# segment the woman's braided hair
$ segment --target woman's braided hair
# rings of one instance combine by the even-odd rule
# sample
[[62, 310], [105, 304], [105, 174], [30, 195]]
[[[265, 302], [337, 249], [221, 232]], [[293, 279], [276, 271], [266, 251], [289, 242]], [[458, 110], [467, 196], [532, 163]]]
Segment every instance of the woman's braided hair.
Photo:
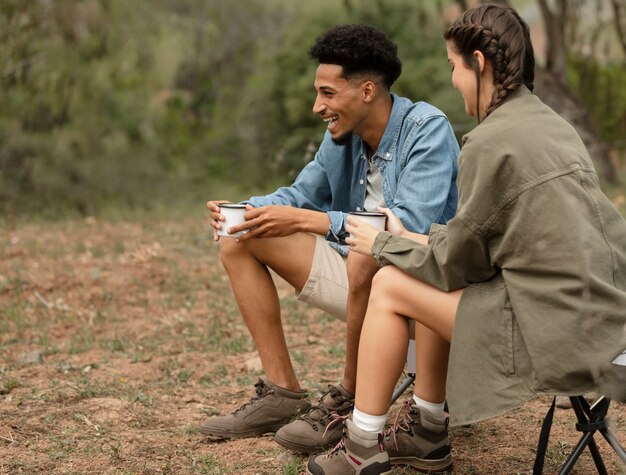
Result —
[[472, 54], [479, 49], [492, 66], [495, 90], [490, 105], [485, 113], [485, 118], [502, 103], [505, 98], [523, 84], [532, 91], [534, 87], [534, 54], [527, 25], [512, 8], [499, 5], [484, 5], [466, 11], [444, 32], [444, 38], [451, 43], [451, 47], [463, 58], [466, 64], [474, 69], [477, 79], [477, 104], [479, 104], [480, 82], [480, 74], [477, 61]]

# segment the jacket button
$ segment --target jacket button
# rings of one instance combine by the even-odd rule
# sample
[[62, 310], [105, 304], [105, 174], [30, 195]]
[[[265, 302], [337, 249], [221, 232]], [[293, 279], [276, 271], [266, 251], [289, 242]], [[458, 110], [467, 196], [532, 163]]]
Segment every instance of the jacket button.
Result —
[[364, 184], [364, 180], [361, 179], [359, 182], [362, 186]]

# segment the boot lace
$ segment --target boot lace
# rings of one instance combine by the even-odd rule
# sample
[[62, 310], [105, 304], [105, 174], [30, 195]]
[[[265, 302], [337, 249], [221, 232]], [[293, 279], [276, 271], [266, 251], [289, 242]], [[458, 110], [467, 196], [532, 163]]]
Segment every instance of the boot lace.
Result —
[[[325, 421], [331, 419], [342, 411], [342, 406], [348, 401], [350, 408], [352, 401], [344, 396], [339, 389], [329, 384], [327, 393], [324, 393], [317, 404], [313, 404], [307, 412], [297, 417], [315, 428], [317, 423], [319, 423], [323, 426], [326, 425]], [[332, 409], [325, 405], [323, 401], [328, 394], [331, 397], [337, 405], [337, 409]], [[331, 421], [326, 427], [324, 434], [325, 435], [331, 424], [336, 425]]]
[[393, 438], [396, 450], [398, 450], [397, 435], [398, 432], [406, 432], [412, 434], [411, 424], [415, 424], [417, 422], [409, 415], [415, 412], [411, 409], [411, 401], [408, 400], [403, 403], [398, 412], [391, 427], [385, 432], [385, 436]]
[[337, 443], [335, 447], [330, 450], [326, 455], [326, 458], [332, 458], [341, 451], [345, 451], [345, 422], [348, 418], [349, 414], [343, 416], [338, 414], [331, 414], [330, 416], [331, 422], [327, 426], [324, 432], [324, 437], [327, 431], [332, 427], [340, 423], [344, 425], [344, 433], [342, 439]]
[[[349, 418], [349, 414], [343, 416], [336, 414], [331, 415], [332, 421], [328, 425], [324, 434], [325, 435], [326, 431], [341, 421], [344, 427], [342, 439], [337, 443], [335, 447], [328, 452], [325, 457], [330, 459], [340, 452], [346, 452], [345, 441], [347, 435], [345, 429], [345, 421]], [[378, 448], [381, 453], [384, 451], [384, 433], [379, 433], [377, 438]]]
[[255, 405], [257, 401], [261, 400], [266, 396], [270, 394], [274, 393], [274, 390], [267, 386], [262, 379], [259, 379], [257, 383], [255, 383], [255, 391], [256, 395], [252, 397], [250, 401], [246, 402], [232, 413], [233, 416], [238, 417], [240, 413], [244, 411], [247, 407]]

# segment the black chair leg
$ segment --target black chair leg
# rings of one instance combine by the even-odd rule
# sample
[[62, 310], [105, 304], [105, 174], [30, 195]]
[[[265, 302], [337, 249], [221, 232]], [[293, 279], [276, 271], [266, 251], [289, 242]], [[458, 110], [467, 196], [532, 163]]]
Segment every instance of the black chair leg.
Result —
[[579, 441], [559, 471], [559, 475], [565, 475], [569, 473], [585, 448], [588, 446], [598, 472], [601, 475], [608, 475], [607, 471], [597, 445], [593, 437], [596, 431], [600, 432], [619, 457], [626, 463], [626, 452], [608, 428], [605, 419], [608, 409], [610, 403], [609, 399], [602, 397], [591, 406], [582, 396], [572, 396], [570, 399], [578, 420], [576, 426], [577, 430], [583, 433]]
[[392, 404], [411, 386], [415, 381], [415, 373], [409, 373], [406, 378], [401, 384], [394, 392], [392, 396], [391, 402]]

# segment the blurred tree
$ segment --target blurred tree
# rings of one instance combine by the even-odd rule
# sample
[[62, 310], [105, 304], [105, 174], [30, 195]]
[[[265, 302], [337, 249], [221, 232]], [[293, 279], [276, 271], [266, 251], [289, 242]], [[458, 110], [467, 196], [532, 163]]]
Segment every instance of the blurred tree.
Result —
[[[598, 132], [594, 124], [590, 111], [586, 105], [571, 87], [568, 74], [569, 54], [566, 41], [567, 29], [576, 30], [580, 17], [580, 9], [587, 2], [578, 2], [578, 6], [565, 0], [556, 0], [552, 8], [546, 0], [538, 0], [543, 17], [547, 36], [546, 53], [547, 60], [545, 70], [538, 69], [536, 80], [536, 92], [544, 101], [572, 124], [576, 129], [586, 146], [594, 162], [599, 174], [607, 181], [613, 183], [617, 183], [617, 175], [613, 164], [610, 159], [607, 145]], [[579, 10], [578, 16], [574, 10], [577, 6]]]
[[72, 208], [85, 215], [96, 212], [103, 200], [132, 204], [135, 199], [134, 186], [155, 171], [145, 153], [141, 128], [148, 114], [150, 79], [153, 56], [150, 38], [157, 30], [150, 30], [150, 8], [138, 1], [131, 6], [120, 0], [96, 0], [48, 2], [23, 2], [10, 0], [1, 4], [0, 16], [3, 51], [0, 66], [2, 85], [0, 96], [0, 201], [7, 212], [36, 209], [45, 214]]
[[626, 55], [626, 1], [622, 0], [611, 0], [611, 4], [613, 9], [614, 21], [616, 31], [623, 51]]
[[[572, 55], [568, 48], [567, 33], [576, 31], [581, 17], [580, 11], [590, 3], [588, 0], [578, 0], [574, 2], [566, 0], [537, 0], [542, 15], [547, 39], [545, 49], [546, 63], [545, 68], [537, 67], [535, 73], [535, 93], [547, 104], [572, 124], [576, 129], [587, 148], [601, 177], [608, 182], [617, 183], [617, 175], [613, 164], [610, 158], [607, 145], [595, 127], [590, 109], [571, 86], [568, 73]], [[498, 3], [509, 4], [508, 0], [499, 0]], [[481, 3], [490, 3], [490, 0], [481, 0]]]
[[[3, 0], [0, 4], [0, 180], [0, 208], [7, 214], [58, 216], [65, 213], [96, 214], [107, 210], [148, 209], [183, 204], [202, 210], [204, 200], [214, 196], [234, 199], [252, 192], [262, 192], [289, 181], [314, 154], [326, 128], [311, 110], [315, 95], [313, 84], [316, 65], [308, 58], [308, 50], [318, 35], [336, 23], [370, 22], [386, 31], [397, 42], [404, 72], [392, 89], [398, 94], [432, 103], [447, 113], [459, 137], [475, 124], [466, 117], [459, 93], [451, 87], [442, 33], [456, 3], [452, 0], [420, 2], [413, 0], [319, 0], [315, 2], [293, 2], [289, 0], [90, 0]], [[594, 101], [593, 115], [606, 138], [624, 136], [626, 119], [612, 112], [615, 101], [626, 105], [621, 64], [600, 66], [581, 54], [576, 41], [568, 43], [568, 79], [587, 101]], [[231, 196], [218, 196], [221, 184], [226, 183]], [[582, 33], [568, 29], [566, 33], [576, 40]], [[576, 0], [575, 5], [599, 0]], [[619, 8], [625, 0], [614, 0]]]

